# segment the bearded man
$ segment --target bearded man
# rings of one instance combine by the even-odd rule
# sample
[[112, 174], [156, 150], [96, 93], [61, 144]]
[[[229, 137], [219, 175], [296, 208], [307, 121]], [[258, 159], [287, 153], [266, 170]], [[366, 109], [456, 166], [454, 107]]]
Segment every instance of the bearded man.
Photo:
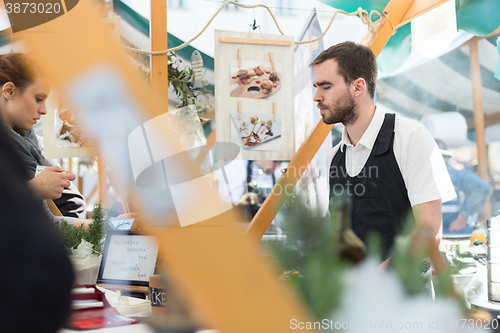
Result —
[[340, 195], [350, 195], [352, 200], [352, 230], [365, 243], [370, 232], [380, 236], [384, 266], [388, 264], [396, 235], [401, 233], [404, 220], [413, 212], [417, 227], [427, 228], [433, 240], [432, 246], [438, 247], [442, 233], [442, 223], [441, 204], [455, 197], [455, 192], [441, 154], [431, 135], [424, 126], [414, 120], [407, 119], [399, 115], [385, 113], [377, 108], [374, 99], [377, 74], [376, 57], [370, 49], [352, 42], [345, 42], [333, 46], [322, 52], [311, 64], [315, 69], [314, 85], [317, 89], [314, 97], [324, 122], [328, 124], [342, 123], [344, 127], [341, 142], [333, 148], [329, 156], [330, 184], [330, 196], [331, 200]]

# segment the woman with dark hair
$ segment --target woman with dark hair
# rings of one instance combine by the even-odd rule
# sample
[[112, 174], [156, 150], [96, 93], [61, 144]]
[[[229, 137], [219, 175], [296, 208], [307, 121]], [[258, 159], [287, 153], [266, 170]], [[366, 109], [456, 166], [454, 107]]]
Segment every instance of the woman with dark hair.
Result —
[[[50, 82], [44, 78], [27, 55], [20, 53], [11, 53], [0, 56], [0, 85], [1, 89], [0, 102], [0, 125], [6, 129], [7, 134], [12, 140], [19, 153], [26, 170], [27, 182], [36, 196], [41, 199], [53, 199], [57, 206], [66, 208], [71, 200], [75, 197], [83, 202], [83, 198], [77, 191], [72, 191], [63, 197], [63, 192], [71, 185], [70, 181], [75, 180], [75, 175], [67, 173], [59, 166], [48, 166], [38, 146], [38, 140], [32, 129], [42, 115], [47, 113], [45, 103], [50, 91]], [[69, 209], [60, 209], [64, 216], [79, 217], [71, 211], [73, 205], [69, 205]], [[46, 167], [36, 176], [37, 166]]]
[[[55, 333], [62, 327], [70, 315], [71, 289], [73, 281], [73, 271], [65, 247], [60, 236], [45, 215], [39, 202], [30, 189], [38, 192], [38, 196], [53, 198], [61, 195], [62, 187], [66, 186], [72, 175], [65, 174], [57, 168], [46, 171], [44, 177], [30, 181], [30, 188], [26, 185], [26, 181], [34, 177], [34, 170], [37, 164], [43, 165], [43, 158], [32, 140], [37, 140], [28, 133], [41, 115], [46, 113], [45, 100], [49, 92], [48, 80], [38, 79], [36, 73], [30, 67], [26, 55], [14, 54], [0, 55], [0, 84], [2, 91], [0, 98], [0, 193], [0, 263], [4, 272], [0, 278], [0, 289], [3, 305], [0, 312], [0, 331], [7, 333], [19, 333], [32, 332]], [[52, 185], [53, 176], [59, 176], [60, 184]]]

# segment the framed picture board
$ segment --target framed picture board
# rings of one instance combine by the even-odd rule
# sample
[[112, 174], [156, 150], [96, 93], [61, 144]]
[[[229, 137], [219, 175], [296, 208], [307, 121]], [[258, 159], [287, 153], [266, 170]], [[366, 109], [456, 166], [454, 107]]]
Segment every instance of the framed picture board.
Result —
[[[242, 32], [215, 30], [215, 78], [216, 142], [232, 142], [240, 147], [242, 158], [250, 160], [290, 160], [295, 153], [294, 116], [294, 68], [293, 37], [289, 36]], [[235, 157], [225, 156], [224, 151], [217, 151], [217, 159], [231, 159]]]
[[[77, 117], [73, 112], [69, 106], [62, 101], [61, 94], [56, 89], [52, 89], [47, 101], [47, 114], [43, 116], [44, 157], [49, 158], [93, 157], [99, 155], [95, 144], [90, 142], [78, 122]], [[114, 17], [102, 18], [100, 21], [116, 42], [120, 43], [120, 16], [112, 16]]]
[[125, 285], [149, 286], [149, 276], [154, 274], [158, 255], [159, 244], [154, 236], [136, 231], [126, 230], [110, 230], [107, 236], [100, 267], [98, 275], [97, 283]]

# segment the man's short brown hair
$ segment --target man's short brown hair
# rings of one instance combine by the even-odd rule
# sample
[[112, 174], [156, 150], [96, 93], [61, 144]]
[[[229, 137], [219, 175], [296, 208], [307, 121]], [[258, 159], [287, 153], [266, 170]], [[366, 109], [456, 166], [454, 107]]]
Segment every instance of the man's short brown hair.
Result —
[[374, 98], [377, 74], [377, 67], [376, 58], [373, 52], [367, 47], [348, 41], [330, 47], [319, 54], [313, 62], [311, 62], [310, 67], [321, 63], [329, 59], [334, 59], [338, 65], [338, 74], [342, 76], [346, 83], [350, 83], [358, 78], [362, 78], [367, 82], [368, 91], [372, 98]]

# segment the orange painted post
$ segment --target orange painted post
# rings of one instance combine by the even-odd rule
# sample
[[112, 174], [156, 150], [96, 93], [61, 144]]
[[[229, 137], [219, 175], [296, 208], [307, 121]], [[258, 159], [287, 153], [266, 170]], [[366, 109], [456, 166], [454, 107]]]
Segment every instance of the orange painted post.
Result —
[[[64, 87], [69, 99], [88, 121], [106, 154], [105, 161], [118, 185], [126, 187], [131, 196], [138, 199], [133, 202], [143, 218], [142, 223], [144, 227], [156, 227], [154, 234], [162, 241], [161, 254], [168, 263], [168, 273], [181, 297], [200, 321], [201, 326], [217, 329], [223, 332], [254, 333], [270, 333], [289, 332], [292, 318], [298, 322], [314, 322], [313, 318], [303, 302], [282, 283], [278, 281], [279, 272], [247, 246], [239, 228], [221, 209], [228, 206], [219, 199], [219, 194], [209, 178], [200, 177], [181, 189], [186, 199], [179, 205], [185, 221], [195, 221], [185, 227], [180, 227], [180, 222], [171, 216], [173, 209], [163, 213], [160, 206], [139, 200], [144, 192], [134, 183], [133, 172], [127, 172], [128, 163], [145, 161], [132, 161], [126, 150], [137, 146], [127, 144], [130, 130], [146, 126], [151, 118], [167, 110], [166, 99], [153, 95], [133, 69], [117, 43], [112, 40], [99, 25], [91, 3], [87, 1], [81, 1], [68, 13], [19, 35], [54, 85]], [[151, 164], [165, 162], [162, 154], [181, 146], [180, 139], [168, 124], [157, 124], [154, 141], [157, 145], [156, 157], [151, 159]], [[181, 161], [170, 166], [178, 167], [180, 174], [200, 174], [190, 159], [180, 157]], [[129, 101], [125, 104], [120, 104], [122, 100]]]
[[[482, 87], [480, 71], [480, 67], [478, 45], [478, 39], [475, 37], [471, 39], [469, 44], [470, 50], [470, 66], [473, 97], [474, 125], [476, 135], [476, 139], [478, 160], [478, 172], [480, 177], [489, 182], [488, 162], [485, 138], [485, 119], [482, 101]], [[484, 219], [489, 218], [491, 214], [489, 199], [483, 207]]]
[[83, 193], [83, 178], [80, 173], [81, 164], [80, 160], [77, 165], [77, 176], [76, 174], [78, 181], [78, 191], [81, 193]]
[[52, 200], [46, 200], [47, 204], [49, 208], [49, 209], [54, 216], [62, 216], [62, 214], [58, 208]]
[[403, 17], [401, 21], [397, 27], [404, 25], [419, 16], [445, 3], [450, 0], [419, 0], [417, 1], [413, 1], [408, 10]]
[[285, 174], [278, 180], [270, 193], [252, 220], [245, 233], [248, 243], [253, 247], [257, 245], [274, 218], [281, 207], [287, 198], [285, 194], [291, 192], [286, 189], [293, 190], [295, 185], [305, 171], [310, 162], [328, 134], [334, 125], [327, 125], [321, 119], [317, 124], [304, 143], [300, 147], [292, 159]]
[[[151, 51], [160, 51], [168, 49], [167, 40], [167, 11], [166, 0], [151, 0], [151, 12], [150, 29]], [[168, 57], [166, 53], [165, 55], [151, 55], [150, 59], [151, 67], [151, 85], [154, 95], [160, 94], [158, 95], [168, 96]]]
[[216, 137], [216, 133], [214, 128], [210, 134], [207, 139], [207, 144], [209, 148], [210, 149], [212, 145], [215, 141]]
[[[290, 162], [287, 172], [279, 179], [268, 197], [252, 220], [245, 232], [245, 236], [249, 244], [253, 247], [257, 245], [279, 210], [287, 198], [286, 193], [291, 193], [285, 189], [292, 189], [305, 171], [307, 167], [333, 126], [324, 124], [322, 120], [320, 120], [307, 139], [299, 149]], [[386, 7], [384, 11], [386, 15], [380, 19], [378, 31], [372, 38], [368, 40], [367, 46], [370, 47], [377, 56], [389, 40], [393, 33], [393, 26], [397, 27], [409, 8], [410, 8], [414, 0], [391, 0]], [[280, 195], [275, 193], [279, 191]]]
[[482, 89], [479, 59], [477, 39], [473, 38], [469, 43], [470, 51], [470, 56], [471, 78], [473, 94], [474, 117], [474, 121], [478, 154], [478, 168], [479, 174], [484, 180], [489, 181], [485, 135], [485, 124], [483, 107], [482, 102]]
[[385, 14], [378, 22], [379, 27], [377, 33], [370, 39], [366, 45], [378, 56], [387, 43], [390, 38], [393, 34], [395, 30], [399, 26], [401, 21], [408, 10], [414, 2], [413, 0], [391, 0], [387, 5], [383, 12]]
[[101, 204], [104, 207], [108, 207], [108, 186], [106, 168], [105, 164], [102, 158], [100, 156], [98, 159], [97, 157], [98, 175], [98, 200]]

